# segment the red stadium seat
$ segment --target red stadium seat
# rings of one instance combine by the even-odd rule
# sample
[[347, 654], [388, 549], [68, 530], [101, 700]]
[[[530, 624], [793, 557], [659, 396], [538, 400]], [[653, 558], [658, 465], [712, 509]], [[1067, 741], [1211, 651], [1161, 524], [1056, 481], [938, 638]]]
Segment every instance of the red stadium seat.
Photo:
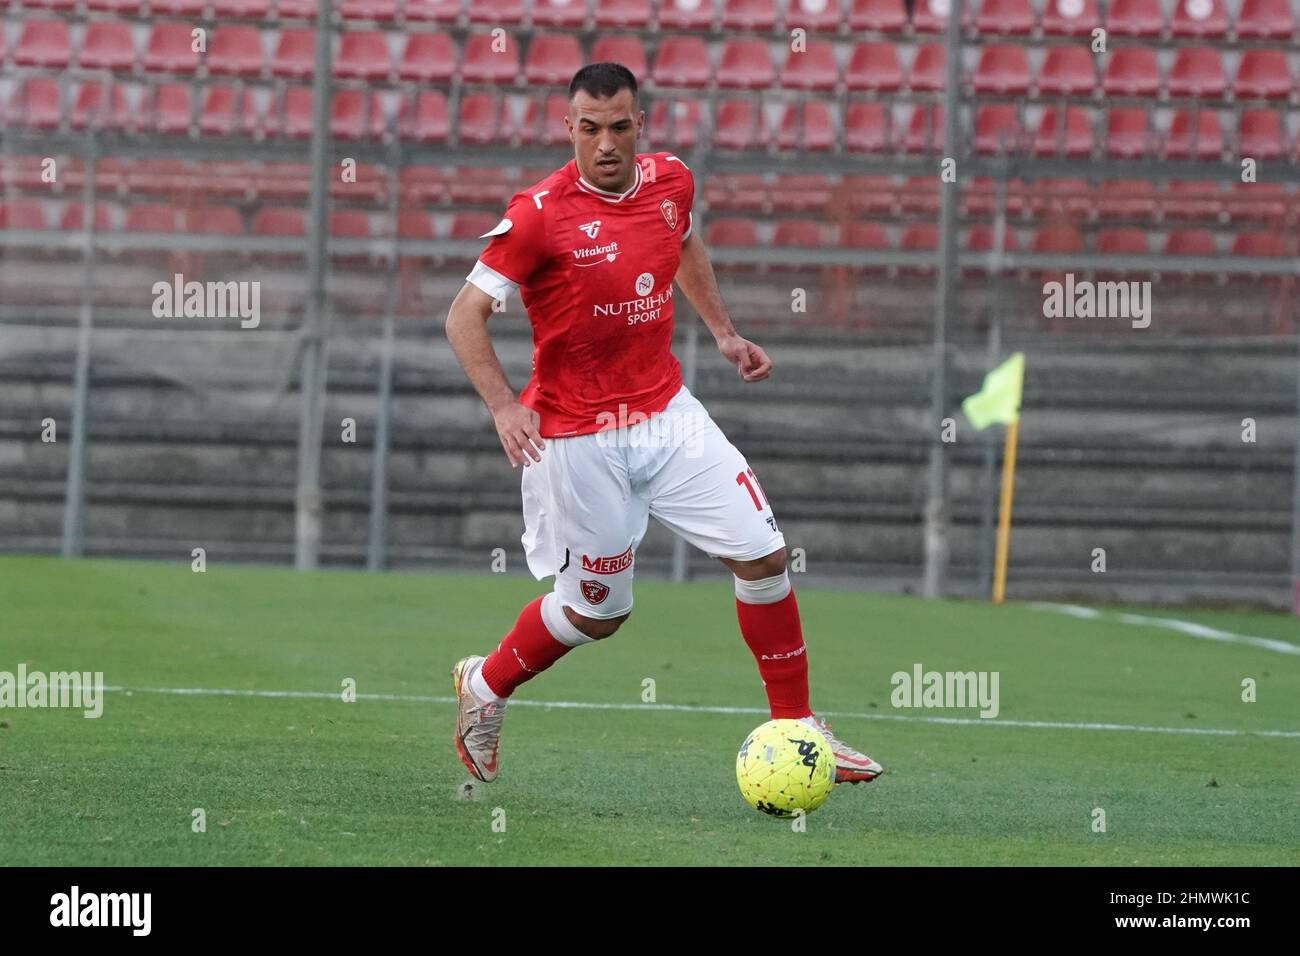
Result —
[[462, 0], [405, 0], [403, 11], [405, 19], [413, 21], [445, 23], [456, 23], [462, 8]]
[[[992, 179], [985, 177], [975, 177], [970, 182], [963, 195], [963, 214], [969, 217], [985, 217], [994, 215], [997, 210], [997, 186]], [[1005, 194], [1005, 211], [1007, 216], [1021, 216], [1024, 211], [1024, 185], [1018, 180], [1011, 180]]]
[[913, 105], [903, 143], [905, 150], [909, 153], [939, 151], [944, 150], [944, 111], [941, 105]]
[[399, 79], [423, 83], [449, 83], [456, 70], [456, 48], [450, 36], [441, 33], [413, 32], [409, 36], [397, 70]]
[[1234, 237], [1230, 254], [1239, 257], [1283, 257], [1291, 255], [1287, 242], [1281, 234], [1269, 231], [1255, 231], [1251, 232], [1240, 232]]
[[[652, 13], [650, 0], [600, 0], [595, 5], [595, 23], [598, 28], [619, 28], [644, 29], [648, 26]], [[600, 57], [594, 57], [594, 61], [601, 62]]]
[[751, 219], [729, 218], [714, 219], [708, 224], [706, 232], [707, 241], [710, 246], [752, 248], [759, 245], [756, 225]]
[[181, 17], [197, 16], [202, 14], [206, 5], [206, 0], [150, 0], [150, 14], [162, 14]]
[[825, 211], [830, 208], [833, 184], [828, 176], [813, 174], [777, 175], [771, 194], [771, 204], [774, 211], [789, 211], [806, 212], [811, 210]]
[[279, 34], [277, 45], [270, 64], [272, 74], [280, 77], [305, 78], [310, 77], [315, 70], [315, 32], [310, 29], [282, 29]]
[[[899, 242], [899, 250], [905, 252], [921, 252], [932, 253], [938, 250], [939, 231], [937, 225], [929, 223], [913, 223], [904, 229]], [[935, 267], [932, 257], [928, 257], [924, 264], [899, 267], [899, 275], [928, 276], [933, 274]], [[933, 181], [930, 186], [933, 192]]]
[[47, 228], [47, 222], [42, 204], [38, 200], [17, 198], [6, 202], [0, 202], [0, 230], [43, 230]]
[[1111, 0], [1107, 14], [1105, 25], [1108, 33], [1118, 36], [1156, 37], [1160, 35], [1164, 26], [1164, 17], [1159, 0]]
[[336, 209], [329, 212], [328, 223], [330, 237], [345, 238], [356, 238], [361, 239], [370, 238], [371, 232], [368, 214], [364, 211], [352, 209]]
[[813, 41], [808, 43], [805, 51], [799, 52], [791, 50], [787, 57], [781, 78], [782, 86], [793, 89], [827, 91], [833, 90], [839, 78], [839, 73], [833, 46], [830, 42]]
[[879, 102], [854, 102], [847, 107], [845, 122], [845, 148], [850, 151], [875, 153], [887, 151], [892, 144], [886, 106]]
[[920, 33], [943, 33], [946, 29], [950, 0], [914, 0], [914, 5], [912, 11], [912, 25], [914, 30]]
[[1164, 217], [1172, 219], [1190, 219], [1195, 220], [1216, 219], [1224, 207], [1219, 183], [1215, 181], [1183, 181], [1169, 181], [1159, 203]]
[[754, 102], [748, 99], [729, 99], [719, 102], [714, 135], [714, 143], [718, 148], [739, 150], [750, 149], [760, 146], [759, 112]]
[[520, 142], [525, 145], [539, 144], [550, 146], [562, 145], [568, 142], [567, 130], [563, 120], [568, 113], [568, 99], [566, 94], [553, 94], [545, 97], [533, 97], [529, 99], [524, 119], [519, 129]]
[[1142, 229], [1106, 229], [1099, 232], [1096, 242], [1096, 251], [1101, 254], [1120, 255], [1146, 255], [1150, 250], [1147, 231]]
[[667, 37], [662, 41], [655, 55], [652, 72], [653, 82], [659, 86], [695, 88], [704, 87], [709, 84], [711, 74], [708, 48], [703, 39], [696, 37]]
[[1033, 143], [1033, 152], [1037, 155], [1048, 155], [1061, 154], [1069, 156], [1086, 156], [1091, 153], [1093, 145], [1091, 119], [1087, 109], [1080, 107], [1067, 107], [1061, 115], [1055, 106], [1044, 109]]
[[1148, 121], [1147, 111], [1141, 107], [1123, 107], [1110, 110], [1107, 119], [1107, 132], [1106, 143], [1108, 156], [1124, 158], [1136, 158], [1146, 156], [1152, 144]]
[[1206, 47], [1184, 47], [1179, 49], [1168, 78], [1168, 92], [1173, 97], [1214, 98], [1221, 97], [1226, 89], [1226, 79], [1219, 51]]
[[1224, 149], [1224, 141], [1217, 112], [1207, 109], [1196, 111], [1180, 111], [1175, 113], [1165, 140], [1165, 155], [1172, 159], [1196, 158], [1209, 160], [1220, 157]]
[[974, 21], [977, 29], [980, 34], [1009, 35], [1021, 35], [1030, 34], [1035, 26], [1036, 18], [1034, 11], [1028, 0], [984, 0]]
[[735, 89], [762, 89], [773, 85], [775, 74], [767, 42], [759, 39], [732, 39], [725, 43], [717, 72], [717, 82], [720, 88]]
[[458, 137], [462, 143], [485, 144], [498, 140], [502, 130], [502, 103], [495, 95], [488, 93], [470, 93], [462, 97], [457, 126]]
[[[965, 247], [968, 252], [990, 254], [994, 250], [996, 234], [993, 226], [977, 225], [970, 229], [965, 241]], [[1002, 252], [1015, 251], [1018, 246], [1015, 230], [1008, 227], [1003, 230]], [[992, 269], [987, 259], [977, 265], [963, 269], [963, 274], [970, 276], [987, 275]]]
[[94, 20], [88, 23], [78, 58], [78, 65], [86, 69], [131, 70], [135, 64], [136, 56], [129, 24], [117, 21]]
[[169, 203], [136, 203], [128, 208], [124, 226], [125, 231], [141, 233], [172, 233], [176, 231], [177, 221], [177, 208]]
[[706, 195], [709, 208], [713, 210], [750, 211], [761, 212], [765, 211], [769, 191], [765, 178], [762, 174], [718, 174], [707, 177]]
[[414, 203], [419, 205], [445, 202], [448, 194], [448, 174], [439, 166], [407, 166], [402, 168], [399, 174], [399, 186], [403, 206]]
[[[86, 9], [92, 11], [104, 11], [117, 14], [128, 15], [138, 13], [142, 4], [142, 0], [86, 0]], [[64, 7], [65, 9], [75, 7], [75, 2], [69, 2]], [[59, 7], [51, 6], [54, 10]]]
[[239, 25], [217, 26], [211, 38], [207, 59], [209, 72], [214, 75], [249, 76], [260, 75], [264, 67], [264, 54], [259, 31], [255, 27]]
[[421, 210], [402, 209], [398, 212], [397, 223], [397, 233], [399, 238], [404, 240], [423, 241], [432, 240], [436, 238], [433, 218], [430, 214]]
[[[213, 13], [214, 19], [223, 19], [229, 17], [264, 18], [269, 16], [272, 0], [213, 0]], [[153, 3], [153, 8], [157, 10], [157, 5]]]
[[298, 208], [278, 207], [263, 207], [255, 213], [252, 223], [252, 233], [257, 236], [274, 236], [293, 237], [306, 235], [306, 226], [303, 213]]
[[404, 100], [399, 117], [399, 135], [404, 139], [422, 142], [445, 142], [450, 134], [450, 119], [447, 101], [443, 93], [436, 90], [421, 90], [412, 97]]
[[822, 248], [825, 244], [822, 224], [813, 220], [779, 220], [774, 231], [772, 245], [779, 247], [804, 248]]
[[588, 0], [532, 0], [532, 21], [534, 25], [571, 29], [583, 26], [588, 14]]
[[1013, 153], [1019, 151], [1021, 136], [1016, 106], [1012, 104], [990, 104], [979, 107], [976, 114], [974, 133], [974, 145], [977, 152], [983, 154]]
[[982, 48], [973, 79], [974, 90], [978, 93], [988, 93], [1000, 95], [1021, 95], [1027, 92], [1030, 84], [1030, 68], [1024, 46], [987, 45]]
[[268, 121], [268, 134], [303, 139], [311, 138], [313, 124], [312, 111], [312, 91], [310, 87], [291, 87], [285, 90], [282, 98], [278, 124], [273, 128]]
[[777, 136], [777, 144], [780, 149], [812, 151], [827, 151], [833, 148], [837, 140], [836, 131], [829, 104], [822, 100], [809, 100], [802, 103], [791, 103], [786, 106]]
[[333, 60], [333, 72], [336, 77], [369, 80], [387, 80], [391, 67], [385, 32], [354, 31], [341, 33], [338, 56]]
[[843, 19], [843, 13], [840, 0], [788, 0], [784, 23], [787, 32], [795, 28], [801, 28], [805, 30], [827, 32], [837, 30]]
[[1169, 234], [1164, 250], [1164, 254], [1172, 256], [1188, 256], [1211, 257], [1219, 255], [1217, 243], [1212, 233], [1206, 230], [1175, 230]]
[[268, 198], [299, 201], [305, 209], [310, 186], [310, 167], [304, 163], [264, 163], [252, 184], [256, 195], [264, 200]]
[[1172, 19], [1171, 28], [1174, 37], [1188, 37], [1205, 39], [1225, 37], [1227, 33], [1229, 22], [1226, 6], [1223, 0], [1178, 0], [1176, 9]]
[[849, 22], [851, 31], [876, 31], [888, 33], [903, 32], [907, 24], [907, 19], [902, 0], [852, 0]]
[[1112, 51], [1103, 78], [1103, 90], [1107, 96], [1156, 96], [1160, 86], [1160, 74], [1155, 50], [1143, 47], [1122, 47]]
[[945, 87], [946, 73], [946, 52], [943, 45], [935, 43], [917, 46], [909, 75], [908, 86], [912, 91], [933, 92], [941, 91]]
[[1276, 159], [1285, 152], [1284, 135], [1281, 114], [1273, 110], [1244, 110], [1241, 114], [1238, 131], [1238, 156], [1252, 158], [1258, 161]]
[[777, 6], [774, 0], [724, 0], [721, 19], [722, 29], [747, 32], [770, 32], [775, 28], [778, 16]]
[[1047, 35], [1070, 36], [1090, 36], [1093, 30], [1101, 26], [1101, 19], [1096, 0], [1046, 0], [1041, 22], [1042, 32]]
[[[69, 202], [64, 208], [59, 218], [58, 228], [63, 231], [82, 231], [85, 227], [85, 214], [84, 205], [79, 202]], [[94, 207], [94, 231], [99, 232], [109, 232], [113, 230], [112, 219], [112, 208], [107, 204], [97, 202]]]
[[467, 7], [470, 22], [491, 24], [495, 26], [508, 25], [517, 25], [524, 20], [524, 5], [522, 0], [469, 0]]
[[672, 100], [657, 98], [653, 106], [650, 123], [653, 140], [659, 147], [670, 146], [685, 150], [693, 149], [700, 140], [704, 114], [701, 103], [696, 99], [684, 99]]
[[159, 23], [153, 27], [143, 59], [142, 65], [146, 71], [191, 74], [199, 67], [200, 55], [193, 48], [193, 39], [190, 25], [182, 23]]
[[1038, 229], [1033, 236], [1032, 251], [1036, 253], [1070, 254], [1083, 252], [1085, 247], [1082, 236], [1077, 229], [1070, 225], [1058, 223]]
[[869, 90], [879, 92], [895, 92], [902, 86], [902, 73], [898, 57], [896, 44], [888, 42], [878, 43], [860, 43], [855, 46], [845, 74], [846, 87], [850, 90]]
[[202, 134], [220, 136], [237, 134], [252, 135], [258, 127], [258, 117], [251, 90], [245, 89], [237, 101], [235, 87], [217, 84], [206, 84], [205, 95], [199, 119], [199, 129]]
[[29, 77], [18, 87], [10, 104], [10, 121], [16, 125], [45, 130], [57, 129], [62, 121], [63, 113], [58, 80]]
[[76, 130], [83, 130], [90, 126], [103, 129], [125, 129], [133, 118], [128, 108], [123, 87], [116, 83], [112, 84], [106, 103], [104, 85], [98, 81], [88, 81], [81, 84], [69, 117], [70, 126]]
[[334, 95], [331, 105], [330, 131], [337, 138], [351, 140], [383, 137], [387, 127], [387, 121], [382, 100], [376, 92], [368, 96], [361, 90], [339, 90]]
[[152, 90], [146, 100], [146, 107], [142, 112], [144, 119], [155, 132], [166, 134], [187, 134], [190, 128], [193, 116], [192, 94], [189, 86], [182, 84], [161, 84]]
[[706, 30], [711, 27], [715, 13], [714, 0], [659, 0], [658, 24], [661, 30]]
[[1287, 51], [1278, 49], [1253, 49], [1242, 52], [1233, 89], [1237, 99], [1265, 98], [1270, 99], [1285, 99], [1290, 95], [1293, 83], [1289, 68]]
[[1247, 183], [1237, 182], [1227, 198], [1225, 207], [1229, 221], [1261, 221], [1281, 224], [1286, 218], [1290, 198], [1283, 184], [1273, 183]]
[[1099, 216], [1105, 218], [1110, 217], [1126, 219], [1145, 219], [1154, 216], [1157, 207], [1154, 184], [1149, 180], [1117, 180], [1102, 182], [1096, 192], [1096, 211]]
[[1243, 0], [1235, 24], [1237, 36], [1244, 38], [1267, 38], [1274, 39], [1290, 37], [1294, 31], [1294, 16], [1288, 0]]
[[940, 197], [936, 182], [932, 176], [911, 176], [906, 178], [898, 191], [900, 210], [906, 214], [915, 214], [923, 216], [937, 216], [940, 208]]
[[1040, 95], [1079, 96], [1091, 93], [1097, 84], [1096, 69], [1090, 49], [1084, 45], [1053, 46], [1048, 49], [1038, 80], [1037, 88]]
[[238, 209], [228, 206], [203, 205], [186, 207], [182, 215], [182, 228], [184, 232], [214, 235], [227, 235], [238, 236], [244, 233], [243, 223]]
[[452, 221], [449, 233], [449, 238], [455, 240], [462, 240], [479, 239], [499, 223], [499, 218], [492, 214], [476, 212], [462, 212], [454, 215]]
[[493, 46], [497, 41], [491, 34], [478, 33], [468, 37], [464, 46], [464, 58], [461, 70], [462, 77], [466, 82], [499, 85], [512, 85], [520, 71], [518, 43], [506, 33], [504, 49], [499, 52], [494, 51]]
[[535, 34], [532, 40], [524, 64], [525, 79], [528, 84], [546, 86], [567, 85], [573, 76], [584, 63], [584, 58], [576, 37], [572, 34]]
[[628, 68], [639, 80], [647, 74], [647, 60], [645, 48], [640, 40], [634, 36], [601, 36], [596, 41], [592, 49], [592, 62], [617, 62]]
[[369, 20], [385, 22], [395, 20], [398, 10], [398, 0], [343, 0], [338, 10], [344, 20]]

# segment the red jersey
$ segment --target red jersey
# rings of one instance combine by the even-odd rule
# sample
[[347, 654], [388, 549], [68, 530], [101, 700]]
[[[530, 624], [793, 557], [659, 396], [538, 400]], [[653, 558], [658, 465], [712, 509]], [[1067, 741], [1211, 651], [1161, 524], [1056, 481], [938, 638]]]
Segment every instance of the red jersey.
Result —
[[598, 189], [580, 177], [575, 160], [532, 187], [516, 193], [467, 281], [502, 301], [517, 287], [534, 332], [533, 373], [519, 400], [539, 413], [542, 437], [567, 437], [618, 427], [662, 410], [682, 386], [680, 366], [670, 349], [673, 330], [673, 281], [678, 269], [681, 243], [690, 235], [694, 185], [690, 170], [672, 153], [638, 154], [632, 183], [621, 195]]

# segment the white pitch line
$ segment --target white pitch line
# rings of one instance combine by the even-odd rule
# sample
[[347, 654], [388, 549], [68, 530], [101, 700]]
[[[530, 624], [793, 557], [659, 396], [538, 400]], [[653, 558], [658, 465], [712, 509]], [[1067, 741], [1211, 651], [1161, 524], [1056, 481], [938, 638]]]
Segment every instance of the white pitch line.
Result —
[[[1256, 736], [1300, 739], [1300, 731], [1274, 730], [1254, 731], [1212, 728], [1181, 728], [1123, 724], [942, 717], [826, 711], [818, 711], [822, 717], [965, 726], [986, 726], [1043, 729], [1133, 732], [1212, 736]], [[605, 703], [561, 701], [520, 700], [511, 700], [512, 706], [536, 707], [547, 709], [571, 709], [633, 711], [664, 711], [732, 715], [739, 714], [765, 716], [770, 712], [765, 708], [635, 703]], [[340, 700], [340, 692], [253, 690], [246, 689], [170, 688], [108, 686], [105, 691], [190, 696], [212, 696]], [[356, 700], [445, 704], [456, 704], [456, 698], [436, 696], [357, 693]]]
[[1127, 613], [1107, 613], [1093, 607], [1045, 602], [1035, 602], [1028, 605], [1036, 609], [1047, 610], [1086, 620], [1108, 620], [1128, 624], [1159, 627], [1203, 639], [1247, 645], [1290, 655], [1300, 655], [1300, 645], [1276, 639], [1237, 634], [1197, 623], [1175, 619]]

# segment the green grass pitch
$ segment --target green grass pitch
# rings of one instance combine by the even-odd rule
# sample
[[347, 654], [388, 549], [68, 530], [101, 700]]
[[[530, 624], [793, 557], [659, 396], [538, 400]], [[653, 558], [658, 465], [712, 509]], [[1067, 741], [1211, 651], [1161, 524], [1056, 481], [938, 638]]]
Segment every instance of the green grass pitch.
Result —
[[[800, 831], [748, 809], [736, 788], [733, 761], [746, 732], [767, 718], [755, 665], [738, 633], [728, 576], [684, 586], [641, 582], [634, 615], [614, 638], [576, 651], [520, 691], [504, 726], [500, 779], [467, 798], [452, 742], [451, 665], [460, 655], [487, 652], [544, 585], [515, 577], [293, 572], [212, 564], [204, 574], [178, 565], [0, 557], [0, 671], [101, 671], [111, 687], [98, 720], [67, 709], [0, 709], [0, 840], [7, 864], [102, 865], [310, 864], [1165, 865], [1297, 865], [1300, 852], [1300, 657], [1246, 645], [1213, 641], [1114, 619], [1078, 620], [1023, 604], [943, 602], [799, 588], [816, 706], [844, 738], [879, 759], [890, 771], [874, 784], [839, 787]], [[978, 720], [975, 711], [902, 710], [890, 706], [891, 676], [918, 663], [933, 671], [999, 671], [1001, 708], [995, 720]], [[1178, 611], [1163, 614], [1235, 632], [1300, 643], [1297, 621], [1287, 616]], [[1233, 730], [1235, 735], [1013, 726], [1012, 721]], [[320, 696], [177, 695], [148, 687], [315, 692]], [[1241, 701], [1246, 677], [1257, 681], [1257, 701]], [[654, 679], [655, 705], [641, 703], [645, 678]], [[339, 694], [351, 677], [360, 699], [347, 704]], [[1095, 808], [1105, 810], [1106, 832], [1093, 832]], [[541, 706], [546, 701], [608, 705], [597, 708]], [[195, 809], [206, 815], [206, 832], [193, 832]]]

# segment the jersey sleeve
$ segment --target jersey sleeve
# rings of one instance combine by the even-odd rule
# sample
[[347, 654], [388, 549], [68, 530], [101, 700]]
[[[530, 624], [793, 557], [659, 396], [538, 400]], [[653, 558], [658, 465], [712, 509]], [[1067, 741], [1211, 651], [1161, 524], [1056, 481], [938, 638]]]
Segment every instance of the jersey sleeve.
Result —
[[549, 247], [543, 214], [540, 206], [532, 195], [521, 193], [512, 199], [501, 222], [482, 237], [490, 240], [466, 280], [494, 298], [504, 301], [549, 258]]
[[685, 227], [682, 234], [682, 242], [686, 241], [691, 235], [694, 227], [693, 218], [693, 204], [695, 189], [693, 175], [688, 166], [677, 157], [670, 154], [665, 158], [678, 167], [683, 183], [682, 209], [685, 220]]

